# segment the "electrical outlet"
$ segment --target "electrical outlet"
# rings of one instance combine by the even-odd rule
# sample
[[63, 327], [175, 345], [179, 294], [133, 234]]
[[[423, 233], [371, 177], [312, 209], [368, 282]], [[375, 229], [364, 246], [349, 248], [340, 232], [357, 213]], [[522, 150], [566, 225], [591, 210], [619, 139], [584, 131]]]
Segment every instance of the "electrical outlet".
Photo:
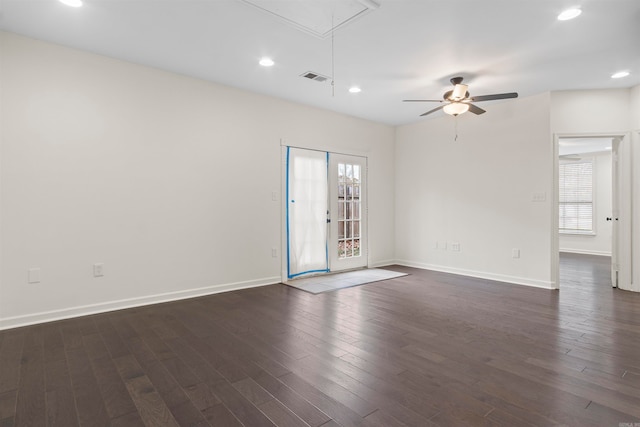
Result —
[[273, 247], [271, 251], [271, 253], [272, 257], [277, 258], [278, 254], [277, 256], [277, 248], [275, 247]]
[[278, 193], [275, 191], [274, 190], [271, 194], [271, 197], [272, 201], [277, 201], [278, 199]]
[[546, 201], [546, 193], [544, 192], [534, 192], [532, 195], [532, 201], [535, 202], [542, 202]]
[[28, 283], [32, 284], [33, 283], [38, 283], [41, 281], [40, 276], [41, 269], [39, 268], [29, 268], [28, 271]]
[[512, 250], [512, 258], [514, 258], [515, 259], [520, 258], [520, 250], [515, 248], [513, 249]]
[[93, 264], [93, 276], [96, 277], [100, 277], [104, 276], [104, 264], [102, 263], [97, 263]]
[[451, 251], [460, 252], [461, 248], [460, 245], [461, 244], [457, 242], [453, 242], [452, 244], [451, 242]]

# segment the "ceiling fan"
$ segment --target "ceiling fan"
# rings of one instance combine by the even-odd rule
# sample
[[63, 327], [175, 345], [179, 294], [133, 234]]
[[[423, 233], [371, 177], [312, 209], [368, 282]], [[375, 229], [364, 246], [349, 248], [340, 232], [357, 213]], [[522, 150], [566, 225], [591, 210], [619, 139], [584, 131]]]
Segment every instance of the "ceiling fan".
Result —
[[454, 86], [454, 88], [444, 93], [442, 100], [415, 99], [403, 100], [403, 102], [439, 102], [444, 104], [420, 115], [423, 116], [433, 113], [441, 109], [446, 113], [455, 116], [463, 113], [469, 111], [477, 115], [485, 113], [485, 110], [471, 103], [472, 102], [478, 102], [503, 99], [517, 98], [518, 94], [515, 92], [487, 95], [476, 96], [470, 97], [468, 90], [468, 85], [462, 83], [463, 77], [454, 77], [449, 80]]

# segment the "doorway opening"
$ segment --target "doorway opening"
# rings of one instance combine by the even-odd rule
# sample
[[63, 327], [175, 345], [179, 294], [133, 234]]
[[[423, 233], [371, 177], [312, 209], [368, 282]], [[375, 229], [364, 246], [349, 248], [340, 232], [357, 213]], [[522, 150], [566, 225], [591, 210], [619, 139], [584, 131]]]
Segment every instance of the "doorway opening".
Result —
[[602, 286], [610, 286], [628, 289], [631, 284], [631, 253], [629, 225], [630, 221], [630, 174], [627, 135], [568, 135], [557, 137], [555, 141], [555, 159], [554, 190], [556, 195], [554, 203], [555, 221], [553, 236], [557, 287], [568, 277], [561, 268], [573, 268], [578, 260], [582, 266], [591, 265], [602, 270], [602, 265], [609, 265], [609, 276], [598, 282]]

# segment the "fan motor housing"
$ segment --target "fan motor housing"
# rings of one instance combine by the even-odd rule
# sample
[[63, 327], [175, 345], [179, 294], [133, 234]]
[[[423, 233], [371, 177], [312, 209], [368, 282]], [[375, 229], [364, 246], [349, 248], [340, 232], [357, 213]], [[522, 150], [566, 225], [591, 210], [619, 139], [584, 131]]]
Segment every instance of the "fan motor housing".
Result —
[[[445, 92], [443, 96], [443, 99], [448, 101], [452, 101], [451, 96], [453, 92], [453, 90], [448, 90], [450, 91]], [[470, 94], [468, 91], [465, 94], [465, 99], [468, 98], [469, 98]]]

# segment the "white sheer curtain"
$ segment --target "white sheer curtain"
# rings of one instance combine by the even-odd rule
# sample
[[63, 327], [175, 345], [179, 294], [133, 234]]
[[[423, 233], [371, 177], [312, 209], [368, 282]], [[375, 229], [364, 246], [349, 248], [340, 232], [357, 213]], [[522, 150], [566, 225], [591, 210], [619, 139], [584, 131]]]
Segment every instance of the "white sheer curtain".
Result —
[[327, 216], [328, 202], [327, 198], [328, 178], [328, 153], [287, 147], [287, 171], [286, 175], [288, 262], [288, 277], [293, 278], [307, 273], [328, 271], [327, 240]]

